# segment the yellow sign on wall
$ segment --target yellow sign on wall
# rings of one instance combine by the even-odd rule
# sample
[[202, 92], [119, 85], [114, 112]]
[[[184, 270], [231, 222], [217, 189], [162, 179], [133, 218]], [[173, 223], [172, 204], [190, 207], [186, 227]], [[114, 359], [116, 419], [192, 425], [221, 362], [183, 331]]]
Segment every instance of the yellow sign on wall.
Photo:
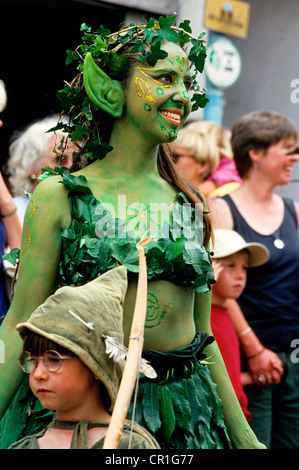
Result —
[[206, 0], [205, 23], [205, 27], [213, 31], [234, 36], [245, 39], [247, 36], [250, 11], [250, 4], [246, 2], [234, 0], [229, 1], [219, 0]]

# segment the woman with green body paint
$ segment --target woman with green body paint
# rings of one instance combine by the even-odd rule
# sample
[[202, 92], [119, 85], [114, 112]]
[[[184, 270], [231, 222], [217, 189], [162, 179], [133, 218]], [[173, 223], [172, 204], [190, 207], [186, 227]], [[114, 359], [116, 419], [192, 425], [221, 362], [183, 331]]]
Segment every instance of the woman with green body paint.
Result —
[[[156, 237], [147, 253], [148, 275], [148, 314], [145, 325], [144, 352], [158, 372], [158, 379], [151, 381], [140, 378], [138, 404], [135, 418], [150, 429], [164, 448], [262, 448], [245, 419], [231, 385], [216, 342], [211, 342], [210, 313], [210, 284], [214, 282], [208, 252], [210, 233], [209, 216], [203, 208], [205, 204], [200, 195], [177, 176], [169, 157], [160, 149], [160, 145], [173, 141], [190, 112], [191, 106], [188, 92], [191, 82], [190, 64], [186, 53], [178, 43], [163, 41], [161, 45], [162, 56], [153, 67], [135, 59], [131, 63], [127, 78], [119, 82], [105, 74], [87, 54], [84, 65], [84, 86], [90, 101], [107, 113], [106, 121], [113, 116], [113, 121], [109, 144], [113, 148], [104, 159], [95, 161], [72, 174], [48, 178], [41, 182], [33, 194], [27, 210], [19, 266], [19, 274], [14, 299], [1, 330], [1, 339], [5, 347], [5, 362], [0, 364], [0, 411], [2, 418], [0, 429], [1, 447], [5, 447], [19, 438], [18, 434], [26, 424], [27, 389], [17, 363], [22, 344], [15, 330], [16, 324], [25, 321], [38, 306], [62, 284], [79, 284], [118, 264], [125, 264], [130, 272], [124, 307], [124, 334], [128, 342], [137, 288], [135, 241], [146, 233]], [[176, 210], [183, 204], [176, 201], [184, 188], [190, 201], [199, 203], [205, 231], [195, 234], [196, 242], [181, 236], [178, 241], [173, 234], [177, 220]], [[202, 261], [196, 272], [190, 260], [199, 255]], [[171, 222], [163, 220], [166, 213], [158, 209], [168, 208]], [[20, 409], [24, 410], [11, 427], [9, 423]], [[116, 220], [121, 221], [123, 232], [115, 232]], [[203, 359], [213, 355], [212, 363], [206, 366]], [[93, 251], [100, 247], [99, 252], [91, 262]], [[113, 236], [107, 235], [109, 227], [114, 229]], [[97, 238], [90, 231], [93, 225]], [[126, 246], [130, 247], [123, 256], [123, 251]], [[153, 406], [148, 412], [149, 400]], [[97, 263], [103, 264], [97, 271]], [[165, 227], [170, 230], [165, 236]], [[178, 243], [182, 247], [177, 253]]]

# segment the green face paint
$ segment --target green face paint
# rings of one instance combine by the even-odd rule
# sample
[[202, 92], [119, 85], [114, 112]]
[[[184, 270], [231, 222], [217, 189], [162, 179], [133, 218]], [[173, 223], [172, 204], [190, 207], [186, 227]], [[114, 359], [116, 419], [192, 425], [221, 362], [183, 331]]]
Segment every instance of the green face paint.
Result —
[[190, 98], [188, 94], [187, 93], [186, 88], [184, 82], [181, 82], [181, 87], [183, 88], [183, 92], [182, 92], [184, 97], [189, 100], [190, 100]]
[[156, 89], [156, 91], [157, 95], [162, 96], [164, 95], [164, 91], [163, 88], [159, 87]]
[[182, 75], [186, 66], [186, 62], [184, 57], [182, 56], [180, 56], [176, 55], [175, 60], [175, 62], [179, 69], [181, 73]]
[[[179, 45], [166, 42], [162, 47], [168, 54], [168, 59], [160, 59], [154, 67], [140, 65], [136, 65], [133, 70], [128, 86], [126, 97], [126, 115], [138, 128], [142, 128], [142, 133], [146, 132], [147, 138], [157, 142], [167, 142], [172, 141], [176, 138], [179, 129], [182, 125], [190, 111], [190, 101], [186, 90], [191, 84], [190, 74], [186, 71], [189, 65], [187, 56]], [[149, 110], [151, 111], [151, 119], [149, 120], [147, 115]]]
[[178, 132], [179, 128], [177, 129], [168, 129], [161, 123], [160, 122], [161, 129], [163, 133], [168, 140], [171, 141], [175, 140], [177, 137]]

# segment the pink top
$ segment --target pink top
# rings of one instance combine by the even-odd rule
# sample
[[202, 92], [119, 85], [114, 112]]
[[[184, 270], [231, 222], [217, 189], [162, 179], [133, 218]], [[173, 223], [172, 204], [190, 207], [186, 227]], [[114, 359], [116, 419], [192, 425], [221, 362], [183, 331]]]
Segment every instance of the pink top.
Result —
[[224, 157], [225, 158], [221, 158], [219, 164], [217, 168], [207, 179], [212, 180], [218, 185], [216, 186], [221, 186], [227, 183], [231, 182], [235, 182], [242, 183], [242, 179], [238, 173], [235, 165], [234, 161], [228, 158]]

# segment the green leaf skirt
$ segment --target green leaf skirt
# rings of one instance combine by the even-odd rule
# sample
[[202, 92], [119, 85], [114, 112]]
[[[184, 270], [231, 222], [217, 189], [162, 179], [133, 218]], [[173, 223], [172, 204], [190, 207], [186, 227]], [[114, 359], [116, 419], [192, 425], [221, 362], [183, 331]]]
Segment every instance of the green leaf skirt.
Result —
[[[216, 386], [212, 379], [207, 365], [202, 363], [205, 357], [201, 349], [210, 342], [212, 337], [198, 333], [193, 343], [189, 347], [167, 352], [160, 352], [144, 350], [142, 356], [147, 359], [158, 373], [158, 379], [151, 380], [140, 374], [136, 396], [132, 400], [129, 410], [128, 418], [136, 421], [150, 431], [159, 443], [162, 449], [221, 449], [232, 448], [223, 416], [223, 407], [222, 402], [217, 393]], [[173, 367], [169, 366], [172, 361]]]

